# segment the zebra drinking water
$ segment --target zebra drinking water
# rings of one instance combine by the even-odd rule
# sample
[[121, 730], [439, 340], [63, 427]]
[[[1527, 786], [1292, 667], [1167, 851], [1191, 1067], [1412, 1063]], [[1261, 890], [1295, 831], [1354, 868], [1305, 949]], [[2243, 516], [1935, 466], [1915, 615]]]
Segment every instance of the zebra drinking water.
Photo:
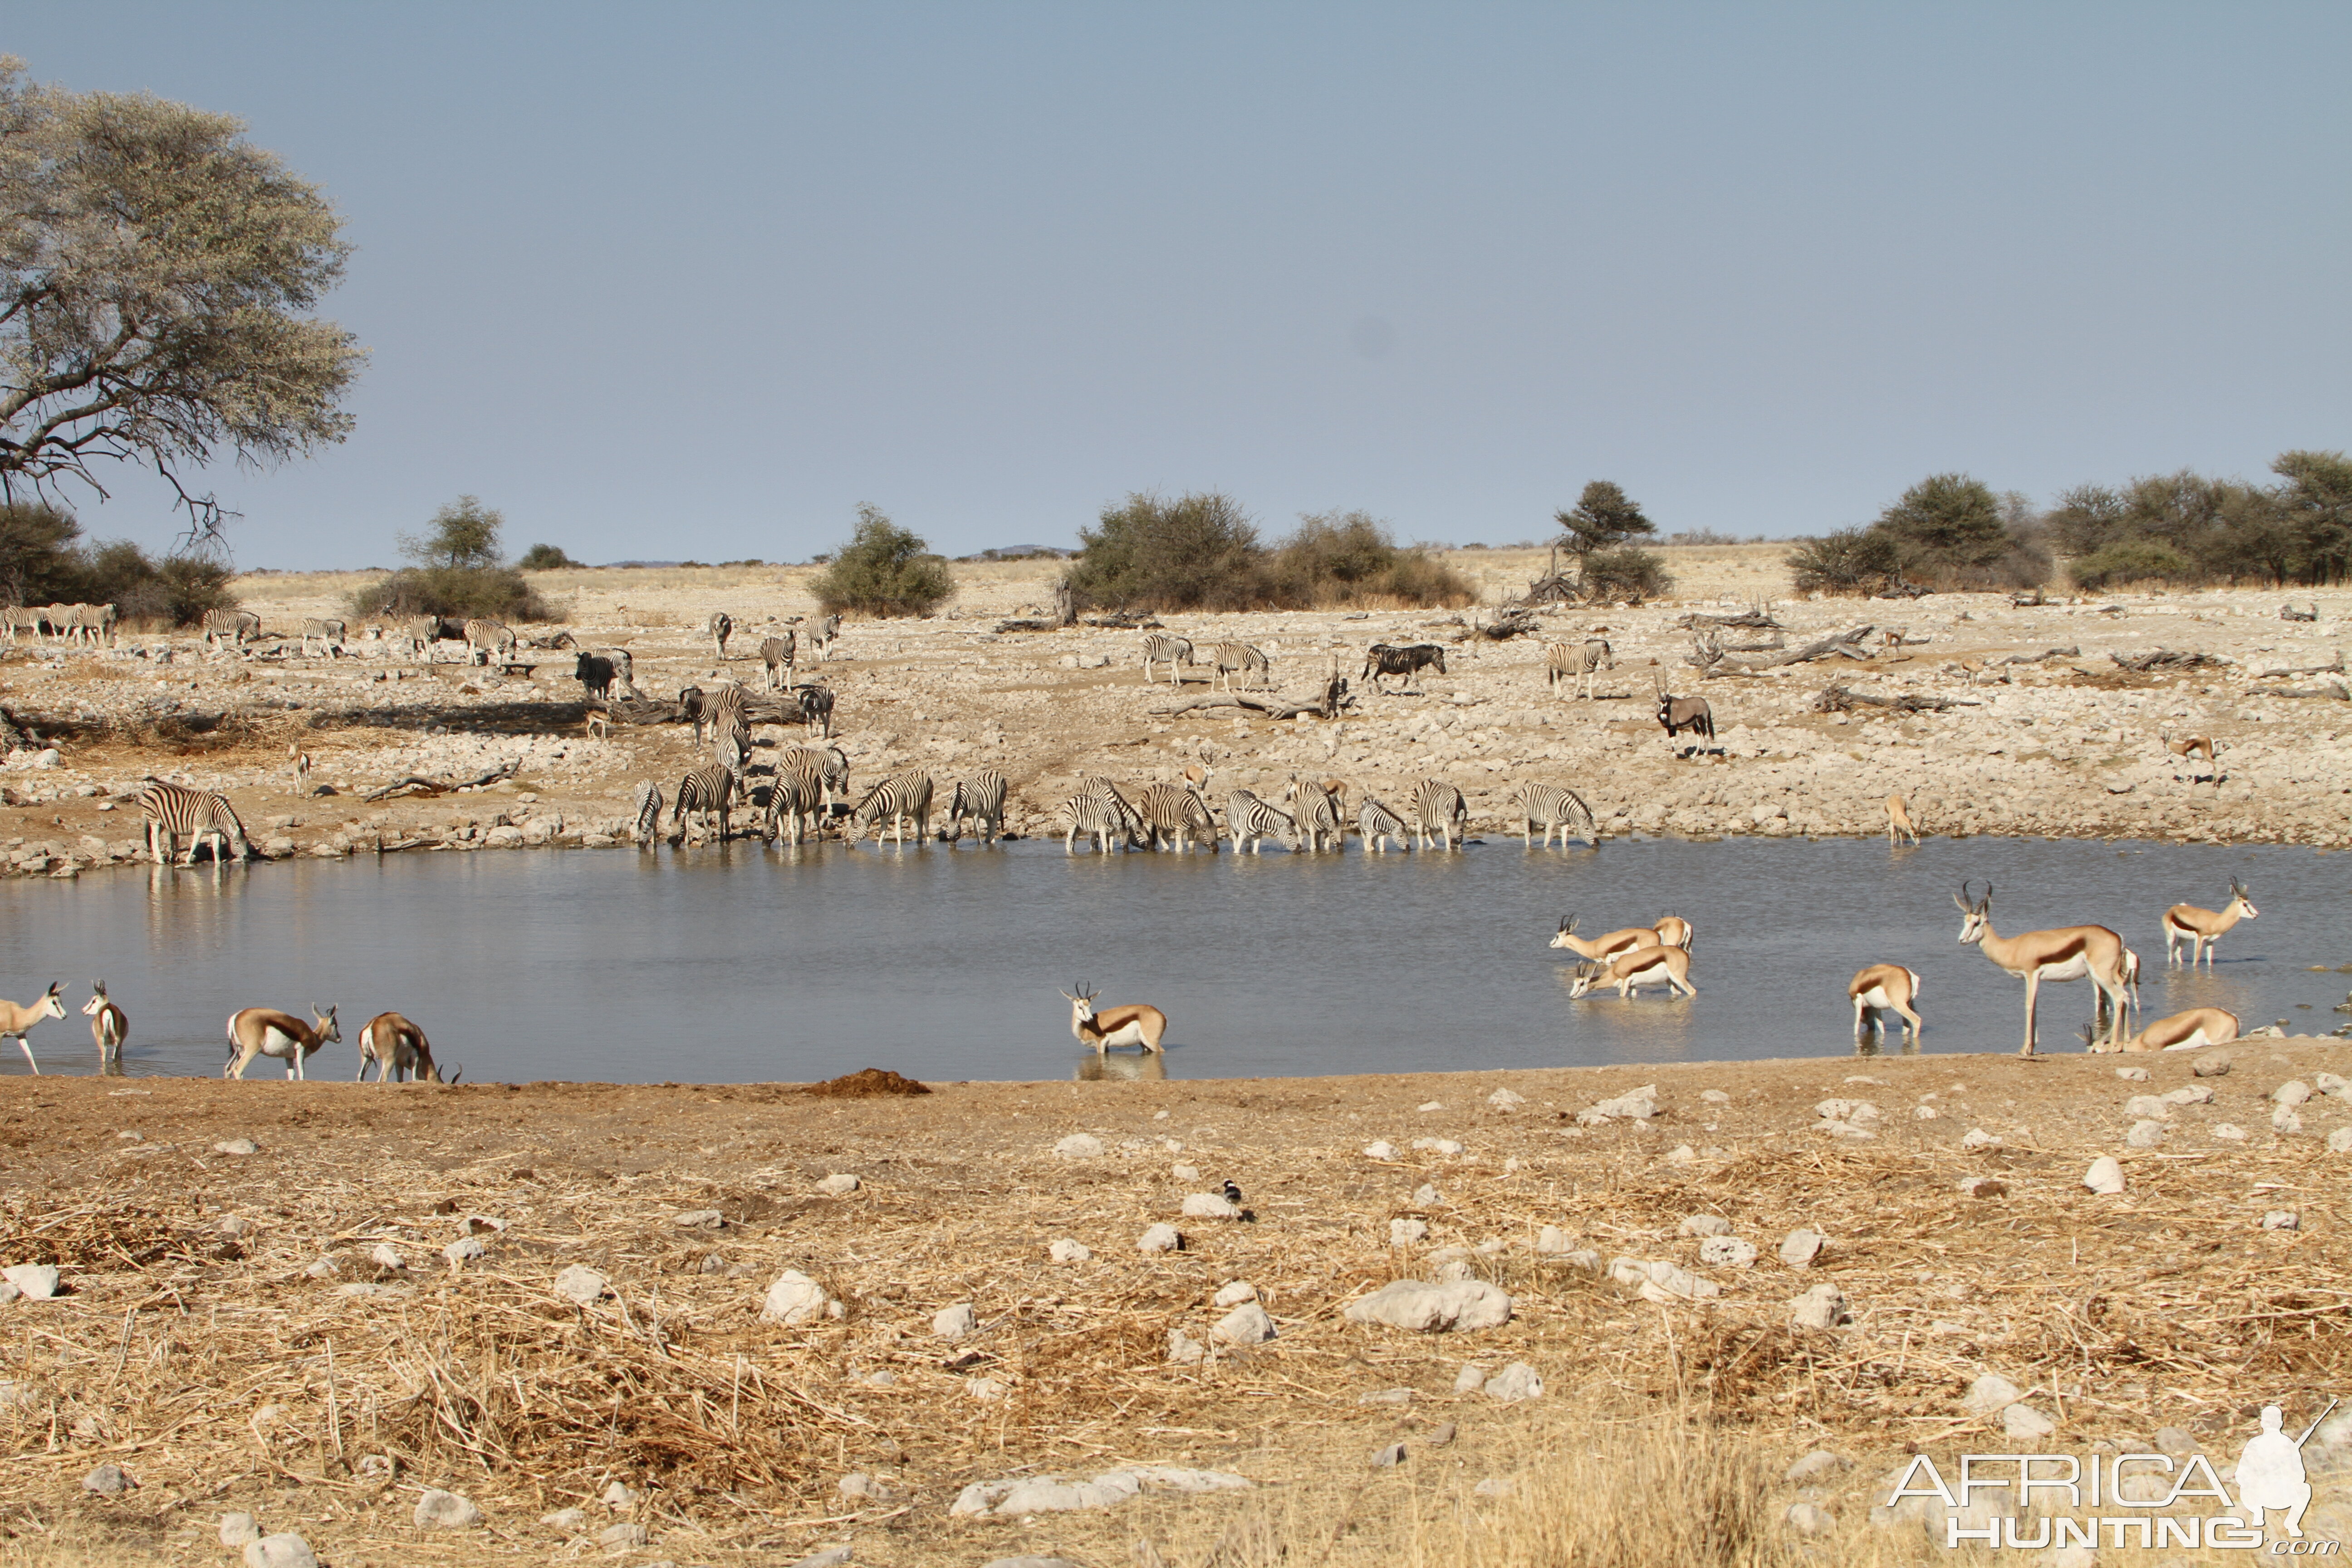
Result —
[[853, 814], [855, 832], [847, 837], [853, 845], [863, 840], [870, 826], [878, 844], [886, 824], [897, 845], [904, 847], [906, 826], [911, 823], [918, 845], [926, 835], [934, 784], [928, 771], [911, 769], [886, 778], [871, 787]]
[[817, 772], [823, 793], [823, 803], [829, 811], [835, 801], [846, 801], [849, 784], [849, 761], [840, 748], [832, 745], [820, 749], [795, 745], [783, 751], [779, 757], [779, 768], [799, 765], [804, 762]]
[[966, 818], [972, 819], [975, 836], [986, 846], [993, 843], [1002, 831], [1007, 788], [1005, 777], [998, 771], [982, 769], [967, 778], [956, 782], [950, 794], [940, 832], [940, 841], [960, 845]]
[[689, 832], [687, 819], [690, 812], [699, 816], [707, 837], [710, 815], [718, 816], [718, 838], [723, 845], [730, 834], [730, 810], [734, 790], [734, 776], [722, 765], [711, 765], [691, 771], [679, 780], [672, 824], [681, 840]]
[[1409, 831], [1406, 822], [1376, 798], [1366, 795], [1360, 805], [1358, 815], [1358, 830], [1364, 847], [1371, 852], [1385, 853], [1385, 840], [1393, 838], [1401, 850], [1409, 847]]
[[1185, 784], [1156, 783], [1147, 786], [1139, 797], [1139, 811], [1146, 827], [1151, 847], [1156, 850], [1165, 843], [1181, 853], [1189, 849], [1194, 842], [1204, 843], [1213, 854], [1220, 850], [1219, 833], [1208, 805], [1197, 790]]
[[1244, 788], [1230, 792], [1226, 805], [1226, 830], [1238, 853], [1245, 848], [1254, 855], [1259, 853], [1261, 841], [1269, 837], [1279, 839], [1289, 851], [1297, 852], [1301, 840], [1295, 822], [1289, 816], [1273, 807]]
[[1457, 787], [1438, 779], [1423, 779], [1416, 784], [1412, 798], [1413, 817], [1421, 848], [1426, 848], [1433, 836], [1449, 852], [1459, 848], [1467, 830], [1467, 806]]
[[151, 857], [157, 865], [169, 864], [177, 838], [184, 835], [190, 839], [187, 853], [180, 864], [192, 867], [198, 849], [207, 837], [214, 841], [213, 858], [219, 865], [226, 848], [242, 861], [250, 855], [242, 825], [224, 795], [198, 790], [151, 778], [136, 796], [145, 826]]
[[1294, 821], [1309, 852], [1321, 852], [1328, 837], [1332, 850], [1343, 848], [1344, 837], [1339, 807], [1331, 794], [1315, 781], [1303, 781], [1292, 773], [1284, 792], [1284, 801], [1295, 807]]
[[1124, 849], [1135, 847], [1138, 840], [1131, 826], [1133, 813], [1115, 793], [1108, 795], [1086, 788], [1062, 804], [1059, 813], [1067, 825], [1065, 853], [1075, 854], [1075, 839], [1082, 834], [1089, 837], [1091, 850], [1108, 854], [1114, 837]]
[[797, 847], [806, 836], [821, 834], [822, 806], [825, 793], [817, 769], [805, 754], [799, 760], [781, 763], [772, 789], [768, 816], [762, 837], [773, 842], [782, 837]]
[[1190, 667], [1193, 662], [1193, 645], [1190, 640], [1171, 635], [1154, 634], [1146, 637], [1142, 645], [1142, 658], [1145, 682], [1151, 682], [1153, 664], [1164, 661], [1169, 667], [1171, 686], [1180, 686], [1182, 679], [1178, 666]]
[[1533, 825], [1540, 823], [1546, 826], [1545, 846], [1549, 848], [1553, 834], [1557, 832], [1565, 849], [1572, 828], [1588, 842], [1592, 842], [1597, 830], [1594, 817], [1587, 803], [1572, 790], [1560, 786], [1530, 782], [1522, 784], [1510, 798], [1522, 818], [1523, 847], [1530, 847]]
[[657, 785], [650, 781], [642, 781], [637, 787], [635, 797], [635, 815], [632, 832], [633, 841], [641, 846], [652, 845], [660, 836], [660, 820], [664, 805], [663, 796]]

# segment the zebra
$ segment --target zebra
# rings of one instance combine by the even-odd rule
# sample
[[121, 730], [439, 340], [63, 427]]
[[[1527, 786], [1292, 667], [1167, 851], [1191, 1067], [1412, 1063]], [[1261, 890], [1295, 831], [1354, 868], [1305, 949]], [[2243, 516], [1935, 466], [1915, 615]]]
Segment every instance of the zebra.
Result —
[[1226, 805], [1226, 827], [1238, 853], [1245, 847], [1254, 855], [1257, 854], [1262, 840], [1269, 837], [1277, 837], [1286, 848], [1296, 853], [1301, 842], [1294, 818], [1268, 805], [1245, 788], [1230, 792]]
[[766, 637], [760, 646], [764, 669], [764, 689], [782, 690], [790, 685], [796, 659], [796, 633], [788, 627], [778, 637]]
[[15, 642], [19, 632], [31, 632], [37, 639], [47, 623], [45, 612], [35, 606], [11, 606], [0, 615], [0, 626], [4, 626], [8, 642]]
[[1553, 693], [1564, 679], [1570, 682], [1579, 697], [1598, 697], [1592, 689], [1597, 671], [1616, 667], [1612, 647], [1605, 639], [1592, 638], [1580, 645], [1549, 644], [1545, 645], [1548, 687]]
[[1365, 849], [1378, 853], [1385, 853], [1385, 841], [1392, 837], [1401, 850], [1410, 847], [1408, 825], [1392, 811], [1375, 798], [1366, 795], [1359, 806], [1358, 830]]
[[1003, 829], [1007, 785], [1004, 776], [999, 772], [984, 769], [954, 784], [940, 831], [940, 841], [960, 845], [964, 819], [973, 819], [974, 835], [984, 845], [992, 845]]
[[1181, 853], [1189, 849], [1195, 841], [1205, 843], [1213, 854], [1220, 851], [1219, 832], [1206, 803], [1198, 791], [1185, 784], [1156, 783], [1146, 787], [1139, 798], [1139, 808], [1153, 848], [1160, 847], [1163, 840]]
[[100, 605], [77, 604], [69, 607], [65, 629], [78, 644], [86, 637], [93, 646], [114, 646], [119, 612], [116, 605], [110, 603]]
[[682, 777], [677, 787], [672, 825], [681, 841], [686, 835], [686, 821], [688, 812], [699, 814], [707, 836], [709, 815], [716, 813], [719, 823], [719, 840], [723, 844], [730, 835], [729, 816], [735, 778], [725, 766], [716, 764], [693, 770]]
[[823, 791], [824, 804], [829, 809], [835, 801], [847, 799], [850, 763], [839, 747], [828, 746], [821, 749], [796, 745], [782, 752], [778, 760], [779, 770], [805, 763], [815, 770]]
[[702, 740], [707, 705], [706, 694], [698, 687], [689, 685], [681, 689], [678, 699], [678, 717], [692, 724], [695, 743], [699, 745]]
[[1108, 854], [1113, 838], [1118, 838], [1123, 849], [1136, 847], [1137, 839], [1131, 826], [1132, 813], [1116, 795], [1104, 795], [1088, 788], [1063, 802], [1059, 812], [1068, 825], [1066, 834], [1066, 854], [1075, 854], [1075, 839], [1083, 833], [1090, 838], [1090, 850]]
[[1330, 792], [1313, 781], [1302, 781], [1293, 773], [1283, 794], [1286, 804], [1295, 804], [1294, 820], [1309, 852], [1320, 852], [1328, 837], [1334, 850], [1343, 847], [1344, 836], [1339, 807]]
[[717, 658], [722, 663], [727, 659], [726, 645], [733, 631], [733, 624], [730, 617], [724, 612], [717, 612], [710, 616], [707, 628], [713, 640]]
[[832, 718], [835, 703], [835, 694], [830, 688], [821, 685], [811, 685], [795, 688], [798, 705], [803, 725], [816, 728], [821, 738], [830, 740], [832, 732]]
[[1142, 816], [1111, 779], [1099, 775], [1087, 775], [1078, 780], [1081, 791], [1087, 794], [1105, 797], [1115, 804], [1121, 816], [1128, 841], [1131, 844], [1144, 843], [1148, 837]]
[[516, 645], [516, 634], [503, 624], [482, 618], [468, 618], [463, 622], [462, 634], [467, 646], [469, 663], [478, 660], [487, 666], [493, 656], [504, 660], [511, 658]]
[[302, 623], [301, 635], [303, 654], [308, 657], [311, 640], [318, 639], [324, 648], [332, 653], [340, 653], [347, 634], [347, 623], [340, 618], [309, 618]]
[[797, 847], [805, 837], [821, 834], [821, 813], [825, 792], [817, 767], [804, 759], [780, 763], [772, 791], [764, 837], [772, 841], [784, 838]]
[[821, 663], [829, 658], [829, 647], [840, 634], [841, 617], [837, 613], [825, 616], [808, 631], [806, 636], [809, 645]]
[[919, 845], [927, 832], [933, 784], [928, 771], [909, 770], [886, 778], [870, 788], [853, 814], [856, 830], [850, 842], [861, 842], [871, 826], [878, 844], [886, 819], [897, 845], [905, 845], [905, 826], [911, 821]]
[[441, 625], [439, 617], [431, 616], [413, 616], [394, 618], [391, 624], [391, 629], [398, 640], [407, 643], [413, 654], [421, 655], [428, 664], [433, 661], [433, 647], [439, 638]]
[[262, 630], [259, 616], [247, 612], [226, 609], [214, 609], [205, 612], [201, 622], [204, 641], [209, 646], [216, 647], [221, 639], [227, 639], [233, 647], [241, 647], [247, 641], [258, 638]]
[[1181, 686], [1181, 680], [1179, 665], [1189, 667], [1193, 663], [1193, 645], [1189, 639], [1171, 635], [1153, 634], [1146, 637], [1142, 645], [1142, 659], [1146, 684], [1152, 680], [1152, 667], [1156, 661], [1169, 664], [1171, 686]]
[[641, 781], [635, 794], [635, 817], [632, 828], [632, 840], [641, 846], [649, 846], [658, 839], [660, 833], [660, 820], [665, 802], [657, 784], [650, 781]]
[[1546, 846], [1549, 849], [1553, 833], [1557, 831], [1565, 848], [1571, 828], [1580, 828], [1581, 836], [1590, 843], [1597, 828], [1590, 805], [1574, 791], [1562, 786], [1530, 782], [1522, 784], [1510, 798], [1522, 818], [1523, 848], [1531, 847], [1532, 825], [1540, 822], [1546, 826]]
[[1271, 684], [1270, 663], [1265, 655], [1254, 646], [1234, 642], [1221, 642], [1213, 645], [1207, 650], [1213, 665], [1213, 685], [1221, 679], [1228, 690], [1232, 689], [1232, 675], [1237, 671], [1246, 675], [1254, 671], [1261, 677], [1263, 684]]
[[1382, 691], [1379, 682], [1385, 677], [1399, 677], [1412, 687], [1418, 688], [1422, 670], [1433, 666], [1439, 674], [1447, 674], [1443, 647], [1427, 643], [1399, 647], [1380, 643], [1369, 647], [1361, 678], [1370, 678], [1376, 692]]
[[1432, 837], [1435, 837], [1447, 851], [1457, 849], [1467, 830], [1467, 805], [1459, 789], [1441, 779], [1426, 778], [1416, 784], [1411, 804], [1420, 847], [1426, 848]]
[[634, 680], [633, 658], [628, 649], [620, 647], [599, 647], [587, 650], [593, 656], [607, 660], [624, 689], [625, 695], [633, 698], [639, 694]]
[[214, 840], [213, 858], [215, 864], [221, 863], [226, 848], [242, 861], [251, 854], [241, 822], [225, 795], [150, 778], [137, 796], [146, 832], [151, 858], [158, 865], [169, 864], [177, 838], [184, 834], [189, 839], [188, 852], [180, 864], [192, 867], [198, 849], [207, 837]]
[[715, 731], [714, 758], [718, 764], [728, 772], [734, 782], [734, 792], [748, 798], [749, 731], [745, 728], [731, 728], [722, 731]]

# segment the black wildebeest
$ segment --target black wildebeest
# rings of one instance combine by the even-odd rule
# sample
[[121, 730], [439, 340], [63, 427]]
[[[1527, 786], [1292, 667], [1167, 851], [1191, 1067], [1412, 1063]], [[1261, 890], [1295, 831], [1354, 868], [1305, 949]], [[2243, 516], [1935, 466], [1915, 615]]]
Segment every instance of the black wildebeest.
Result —
[[577, 655], [574, 678], [583, 684], [586, 696], [592, 699], [608, 699], [615, 669], [612, 660], [598, 655], [583, 652]]
[[[1716, 734], [1710, 706], [1706, 700], [1699, 698], [1676, 698], [1666, 692], [1662, 679], [1657, 681], [1658, 690], [1656, 715], [1670, 741], [1685, 731], [1711, 742]], [[1695, 751], [1697, 747], [1696, 740], [1685, 752]]]
[[1443, 647], [1433, 644], [1412, 645], [1401, 647], [1381, 643], [1372, 645], [1369, 650], [1361, 677], [1370, 679], [1376, 691], [1381, 690], [1380, 682], [1382, 678], [1395, 676], [1408, 682], [1417, 682], [1422, 670], [1433, 666], [1440, 675], [1446, 673]]
[[817, 728], [822, 736], [830, 739], [835, 694], [829, 688], [819, 684], [795, 688], [798, 704], [803, 724]]

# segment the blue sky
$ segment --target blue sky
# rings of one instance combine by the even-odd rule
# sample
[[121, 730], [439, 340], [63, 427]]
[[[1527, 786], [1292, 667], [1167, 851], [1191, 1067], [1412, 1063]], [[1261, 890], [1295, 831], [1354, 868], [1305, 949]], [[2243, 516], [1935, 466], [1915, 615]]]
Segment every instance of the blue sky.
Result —
[[[2352, 445], [2351, 6], [2326, 5], [235, 5], [16, 6], [0, 36], [37, 78], [79, 89], [143, 89], [229, 113], [337, 202], [359, 253], [328, 310], [372, 348], [348, 443], [271, 473], [204, 475], [235, 508], [240, 563], [290, 568], [383, 564], [438, 503], [469, 491], [505, 511], [511, 547], [545, 539], [583, 558], [803, 559], [840, 541], [866, 500], [949, 552], [1061, 542], [1130, 489], [1225, 489], [1276, 532], [1305, 510], [1365, 509], [1412, 539], [1537, 539], [1588, 479], [1616, 479], [1665, 527], [1787, 535], [1864, 521], [1921, 475], [1957, 468], [2044, 501], [2066, 486], [2183, 467], [2256, 478], [2281, 449]], [[127, 475], [79, 508], [91, 533], [163, 543], [173, 528], [157, 485]]]

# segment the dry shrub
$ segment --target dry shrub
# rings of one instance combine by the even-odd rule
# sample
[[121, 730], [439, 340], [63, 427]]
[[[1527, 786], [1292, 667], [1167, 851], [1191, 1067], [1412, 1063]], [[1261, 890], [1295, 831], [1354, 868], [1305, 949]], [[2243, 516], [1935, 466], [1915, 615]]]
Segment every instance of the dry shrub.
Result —
[[932, 1092], [926, 1085], [887, 1069], [870, 1068], [807, 1087], [803, 1092], [816, 1097], [855, 1098], [894, 1095], [924, 1095]]

